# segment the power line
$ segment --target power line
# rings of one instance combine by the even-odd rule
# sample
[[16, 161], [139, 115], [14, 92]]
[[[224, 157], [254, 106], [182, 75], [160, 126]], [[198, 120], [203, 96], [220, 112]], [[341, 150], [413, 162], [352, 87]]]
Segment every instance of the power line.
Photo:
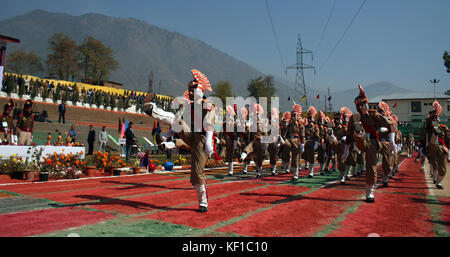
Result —
[[325, 61], [320, 67], [319, 70], [321, 70], [326, 63], [327, 63], [331, 56], [334, 52], [335, 50], [343, 39], [345, 35], [351, 26], [355, 19], [366, 2], [368, 0], [364, 0], [357, 11], [348, 25], [345, 30], [341, 37], [332, 50]]
[[277, 36], [276, 35], [275, 30], [272, 19], [269, 8], [268, 1], [266, 0], [266, 5], [269, 18], [271, 24], [272, 30], [274, 37], [276, 45], [281, 62], [282, 66], [282, 70], [284, 70], [285, 65], [281, 54], [280, 48], [278, 42]]
[[334, 0], [333, 5], [328, 16], [327, 21], [323, 30], [322, 33], [320, 40], [314, 52], [316, 53], [316, 57], [317, 55], [318, 49], [320, 46], [322, 42], [327, 28], [333, 12], [336, 4], [336, 0]]

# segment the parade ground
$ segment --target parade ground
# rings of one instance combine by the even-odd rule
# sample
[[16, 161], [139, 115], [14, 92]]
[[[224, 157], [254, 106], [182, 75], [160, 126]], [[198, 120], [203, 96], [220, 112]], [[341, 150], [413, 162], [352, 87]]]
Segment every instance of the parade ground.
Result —
[[[450, 228], [450, 187], [448, 178], [444, 183], [444, 189], [436, 189], [428, 173], [428, 164], [425, 173], [420, 171], [420, 164], [414, 162], [414, 158], [401, 158], [398, 172], [390, 181], [388, 188], [379, 183], [375, 193], [376, 203], [365, 203], [364, 177], [353, 177], [342, 186], [338, 180], [339, 171], [335, 171], [325, 175], [320, 175], [317, 166], [314, 178], [308, 178], [307, 170], [302, 170], [300, 180], [295, 183], [291, 180], [292, 174], [279, 174], [271, 177], [269, 167], [265, 166], [263, 177], [257, 180], [254, 166], [250, 166], [247, 174], [241, 173], [242, 167], [238, 166], [234, 176], [227, 176], [227, 168], [207, 169], [207, 180], [209, 210], [205, 213], [198, 213], [197, 193], [189, 182], [189, 171], [183, 171], [90, 178], [60, 181], [13, 183], [0, 185], [0, 237], [237, 237], [448, 237]], [[380, 174], [381, 164], [378, 168]]]

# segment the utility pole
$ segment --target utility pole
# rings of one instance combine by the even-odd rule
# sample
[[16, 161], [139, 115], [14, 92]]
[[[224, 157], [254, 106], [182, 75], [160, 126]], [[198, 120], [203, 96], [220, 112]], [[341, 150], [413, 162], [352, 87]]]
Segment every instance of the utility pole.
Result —
[[316, 72], [315, 67], [308, 65], [303, 63], [303, 55], [306, 54], [311, 54], [311, 58], [313, 58], [312, 51], [311, 51], [307, 49], [303, 48], [301, 40], [300, 34], [298, 34], [298, 38], [296, 54], [297, 61], [295, 65], [293, 65], [286, 67], [286, 72], [287, 74], [287, 69], [296, 69], [295, 87], [295, 91], [300, 94], [300, 89], [301, 85], [303, 87], [303, 91], [306, 103], [306, 107], [308, 107], [308, 101], [306, 89], [306, 86], [304, 78], [304, 74], [303, 70], [306, 69], [314, 69], [314, 75]]
[[328, 88], [328, 99], [327, 97], [328, 101], [329, 112], [332, 112], [332, 106], [331, 101], [330, 88]]
[[153, 72], [151, 72], [148, 85], [148, 92], [151, 93], [153, 92]]
[[440, 82], [440, 80], [432, 79], [434, 80], [430, 80], [430, 81], [434, 86], [434, 99], [436, 102], [436, 84]]

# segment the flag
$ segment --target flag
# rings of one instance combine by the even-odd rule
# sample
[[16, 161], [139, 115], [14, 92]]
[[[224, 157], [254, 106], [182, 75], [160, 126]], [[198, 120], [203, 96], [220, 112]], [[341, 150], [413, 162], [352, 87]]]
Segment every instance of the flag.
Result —
[[393, 106], [394, 109], [397, 105], [397, 102], [395, 102]]
[[318, 100], [320, 98], [320, 94], [319, 93], [316, 97]]
[[160, 123], [155, 120], [154, 123], [153, 129], [152, 131], [152, 135], [159, 134], [161, 133]]
[[302, 101], [306, 101], [306, 96], [305, 94], [302, 98]]
[[140, 161], [140, 165], [138, 166], [143, 167], [147, 167], [149, 164], [149, 150], [148, 148], [145, 154], [141, 159]]

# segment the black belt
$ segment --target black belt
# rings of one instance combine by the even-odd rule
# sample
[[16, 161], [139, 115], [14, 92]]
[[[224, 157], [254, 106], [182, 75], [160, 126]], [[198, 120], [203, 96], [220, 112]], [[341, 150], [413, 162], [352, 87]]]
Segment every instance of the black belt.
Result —
[[26, 128], [20, 128], [21, 131], [30, 132], [32, 131], [32, 129]]

